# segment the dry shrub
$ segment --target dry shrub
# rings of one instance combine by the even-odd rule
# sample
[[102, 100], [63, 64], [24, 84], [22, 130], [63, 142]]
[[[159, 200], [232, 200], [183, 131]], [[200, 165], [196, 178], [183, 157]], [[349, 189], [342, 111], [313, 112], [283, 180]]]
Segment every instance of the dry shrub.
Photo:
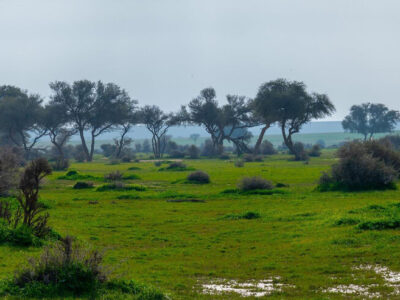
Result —
[[335, 190], [339, 189], [352, 190], [384, 189], [389, 188], [394, 188], [396, 179], [400, 176], [400, 154], [395, 151], [383, 143], [375, 141], [362, 142], [357, 141], [344, 144], [338, 151], [337, 154], [339, 158], [339, 162], [332, 166], [331, 172], [323, 174], [320, 180], [319, 188], [322, 190]]
[[105, 175], [104, 174], [104, 179], [107, 181], [119, 181], [123, 179], [123, 173], [122, 173], [118, 170], [116, 171], [114, 171], [109, 173]]
[[31, 259], [29, 266], [23, 269], [16, 274], [14, 280], [15, 285], [21, 288], [28, 287], [32, 285], [44, 285], [55, 288], [53, 289], [60, 294], [69, 293], [79, 295], [93, 292], [101, 283], [105, 282], [107, 278], [101, 265], [103, 259], [101, 254], [97, 251], [84, 248], [81, 244], [76, 242], [74, 238], [68, 236], [49, 247], [45, 248], [41, 256], [35, 259]]
[[8, 195], [9, 191], [16, 187], [18, 179], [18, 168], [20, 164], [21, 159], [17, 152], [12, 149], [13, 148], [7, 147], [1, 147], [0, 150], [0, 196]]
[[202, 171], [196, 171], [191, 173], [187, 176], [187, 180], [190, 182], [202, 184], [205, 184], [210, 182], [210, 178], [208, 174], [206, 172]]
[[258, 190], [264, 190], [273, 189], [273, 184], [269, 181], [261, 177], [257, 176], [253, 177], [245, 177], [241, 179], [241, 180], [238, 184], [238, 188], [243, 191]]

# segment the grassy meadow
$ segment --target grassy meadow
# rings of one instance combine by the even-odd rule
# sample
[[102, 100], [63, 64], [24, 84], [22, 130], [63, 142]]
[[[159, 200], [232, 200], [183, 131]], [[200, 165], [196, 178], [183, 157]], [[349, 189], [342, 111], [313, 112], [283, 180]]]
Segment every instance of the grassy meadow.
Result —
[[[184, 161], [189, 168], [207, 172], [212, 182], [208, 184], [191, 184], [183, 181], [191, 171], [162, 171], [152, 162], [139, 162], [112, 164], [107, 160], [98, 158], [94, 163], [73, 163], [70, 168], [87, 178], [58, 179], [66, 172], [55, 172], [45, 180], [40, 197], [50, 215], [50, 225], [62, 235], [72, 235], [87, 243], [105, 251], [105, 262], [111, 273], [111, 277], [135, 280], [158, 288], [174, 299], [240, 299], [238, 293], [205, 294], [202, 285], [217, 280], [245, 282], [278, 278], [282, 287], [267, 296], [272, 299], [342, 299], [344, 295], [339, 293], [327, 293], [326, 289], [341, 285], [371, 286], [373, 291], [386, 298], [392, 294], [396, 287], [387, 285], [382, 277], [371, 269], [360, 269], [359, 266], [383, 266], [400, 272], [400, 235], [398, 229], [373, 230], [367, 226], [369, 221], [387, 221], [400, 220], [400, 193], [396, 190], [360, 192], [318, 192], [315, 187], [322, 172], [328, 170], [335, 160], [333, 151], [325, 150], [321, 157], [311, 159], [308, 163], [291, 161], [288, 155], [276, 155], [265, 158], [263, 162], [248, 162], [242, 167], [235, 167], [234, 160], [205, 159]], [[38, 255], [43, 248], [38, 247], [22, 248], [0, 245], [0, 275], [6, 279], [30, 256]], [[282, 187], [276, 188], [269, 194], [235, 193], [237, 183], [243, 176], [261, 176]], [[97, 187], [104, 185], [103, 175], [118, 170], [137, 179], [124, 179], [126, 184], [144, 189], [98, 191]], [[78, 181], [92, 181], [95, 188], [76, 190], [72, 186]], [[242, 217], [250, 212], [257, 217], [253, 218]], [[347, 294], [348, 298], [357, 298], [356, 294]]]

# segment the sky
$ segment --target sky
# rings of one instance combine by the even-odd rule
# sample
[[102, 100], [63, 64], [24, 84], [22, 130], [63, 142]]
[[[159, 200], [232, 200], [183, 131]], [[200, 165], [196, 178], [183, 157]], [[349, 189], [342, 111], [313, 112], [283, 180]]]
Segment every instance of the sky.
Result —
[[224, 103], [226, 94], [236, 94], [254, 97], [261, 83], [280, 78], [305, 82], [310, 92], [326, 93], [337, 108], [337, 112], [326, 120], [341, 120], [348, 112], [351, 105], [369, 101], [383, 103], [393, 109], [400, 110], [399, 92], [400, 80], [400, 1], [394, 0], [150, 0], [0, 0], [0, 84], [12, 84], [41, 95], [47, 100], [51, 94], [49, 83], [56, 80], [71, 81], [83, 79], [117, 83], [142, 105], [155, 104], [167, 111], [174, 111], [198, 95], [201, 89], [212, 86], [216, 89], [219, 102]]

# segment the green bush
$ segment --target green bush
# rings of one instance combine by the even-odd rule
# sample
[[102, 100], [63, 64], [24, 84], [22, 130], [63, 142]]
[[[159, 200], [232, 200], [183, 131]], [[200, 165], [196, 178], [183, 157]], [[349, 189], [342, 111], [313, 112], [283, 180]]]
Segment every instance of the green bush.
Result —
[[338, 151], [339, 162], [332, 166], [330, 174], [325, 173], [321, 176], [319, 184], [319, 190], [323, 191], [332, 190], [362, 190], [395, 188], [395, 182], [399, 176], [400, 168], [400, 155], [390, 148], [376, 141], [364, 142], [356, 141], [344, 144]]
[[101, 192], [106, 191], [111, 191], [115, 190], [126, 191], [132, 190], [137, 191], [145, 191], [146, 189], [146, 187], [138, 185], [126, 185], [122, 183], [118, 182], [115, 183], [103, 185], [97, 188], [97, 191]]
[[210, 178], [208, 174], [206, 172], [202, 171], [197, 171], [190, 173], [187, 177], [187, 181], [191, 183], [206, 184], [210, 182]]
[[261, 177], [257, 176], [253, 177], [245, 177], [238, 183], [238, 187], [241, 191], [260, 190], [269, 190], [273, 189], [273, 184], [269, 181]]
[[85, 174], [81, 174], [74, 170], [70, 170], [72, 171], [69, 171], [63, 175], [58, 177], [57, 179], [66, 180], [78, 180], [93, 179], [97, 179], [96, 177], [91, 175]]
[[383, 220], [367, 221], [360, 223], [357, 227], [362, 230], [379, 230], [392, 229], [396, 229], [400, 228], [400, 219], [389, 219], [387, 220]]
[[73, 187], [73, 189], [86, 189], [93, 188], [93, 183], [89, 182], [83, 182], [79, 181], [78, 183], [77, 181]]
[[260, 213], [249, 211], [248, 212], [241, 214], [230, 214], [223, 217], [225, 219], [235, 220], [244, 219], [250, 220], [253, 219], [257, 219], [261, 217]]

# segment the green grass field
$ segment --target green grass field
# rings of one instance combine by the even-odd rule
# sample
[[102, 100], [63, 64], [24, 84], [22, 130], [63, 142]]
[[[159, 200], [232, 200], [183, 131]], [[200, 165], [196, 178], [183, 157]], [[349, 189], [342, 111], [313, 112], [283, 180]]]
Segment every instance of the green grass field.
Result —
[[[400, 214], [400, 193], [396, 190], [345, 193], [339, 192], [319, 192], [315, 190], [321, 172], [329, 169], [334, 160], [333, 151], [325, 151], [321, 158], [312, 158], [308, 164], [292, 161], [285, 154], [268, 157], [262, 162], [245, 163], [243, 168], [235, 167], [233, 160], [185, 160], [188, 167], [205, 171], [210, 175], [211, 183], [203, 185], [183, 183], [190, 171], [161, 171], [151, 162], [108, 164], [108, 160], [98, 160], [92, 163], [73, 164], [70, 169], [96, 177], [90, 180], [97, 187], [104, 184], [102, 175], [117, 169], [127, 175], [136, 174], [140, 179], [124, 180], [128, 183], [146, 187], [146, 191], [97, 191], [93, 189], [73, 190], [74, 180], [57, 179], [66, 172], [55, 172], [47, 178], [40, 196], [49, 209], [51, 226], [62, 235], [73, 235], [105, 252], [105, 263], [110, 269], [112, 277], [136, 280], [159, 288], [173, 299], [239, 299], [241, 294], [233, 292], [212, 295], [203, 293], [205, 284], [234, 280], [243, 283], [274, 279], [276, 289], [267, 296], [273, 299], [328, 299], [357, 298], [357, 294], [326, 293], [328, 288], [352, 285], [369, 288], [367, 292], [358, 292], [358, 298], [365, 298], [373, 294], [383, 298], [392, 297], [399, 286], [388, 284], [385, 274], [372, 270], [377, 265], [400, 272], [400, 230], [361, 230], [359, 225], [367, 221], [395, 220]], [[280, 192], [269, 195], [222, 193], [226, 189], [235, 189], [239, 178], [258, 175], [276, 183], [285, 183], [288, 187], [277, 188]], [[39, 254], [42, 248], [19, 248], [3, 245], [0, 248], [0, 273], [3, 278], [11, 277], [14, 271], [31, 256]], [[237, 217], [248, 212], [258, 213], [260, 218], [248, 219]], [[171, 200], [204, 200], [195, 202], [171, 202]]]

